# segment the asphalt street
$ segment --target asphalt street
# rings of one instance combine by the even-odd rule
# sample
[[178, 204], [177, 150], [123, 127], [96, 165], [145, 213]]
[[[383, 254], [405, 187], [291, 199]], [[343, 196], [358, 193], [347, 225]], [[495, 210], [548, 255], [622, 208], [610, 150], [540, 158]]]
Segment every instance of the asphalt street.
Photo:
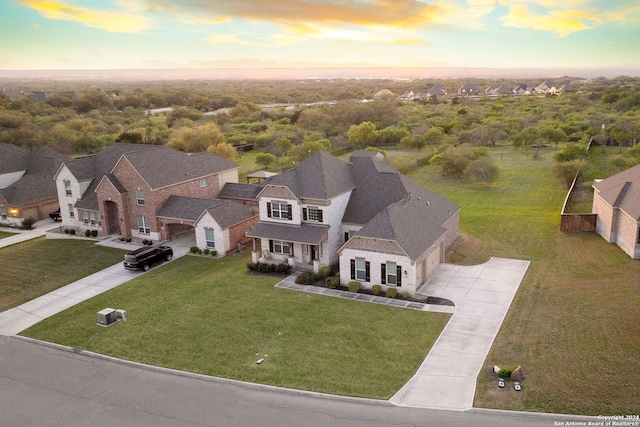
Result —
[[393, 406], [390, 402], [338, 397], [249, 384], [182, 373], [120, 361], [15, 337], [0, 336], [0, 427], [77, 426], [152, 426], [156, 427], [207, 426], [263, 426], [267, 427], [298, 426], [343, 426], [347, 427], [382, 426], [554, 426], [558, 422], [594, 420], [582, 417], [481, 410], [462, 411], [442, 411]]

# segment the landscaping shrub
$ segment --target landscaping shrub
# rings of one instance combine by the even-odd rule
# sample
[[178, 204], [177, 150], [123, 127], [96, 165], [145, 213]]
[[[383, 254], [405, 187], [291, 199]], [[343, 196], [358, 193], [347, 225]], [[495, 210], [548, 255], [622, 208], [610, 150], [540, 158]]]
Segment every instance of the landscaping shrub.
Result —
[[404, 291], [402, 294], [402, 297], [405, 299], [409, 299], [410, 297], [410, 293], [408, 291]]
[[376, 296], [380, 295], [382, 289], [381, 285], [377, 284], [375, 285], [373, 285], [371, 289], [372, 294]]
[[192, 246], [191, 248], [190, 246], [190, 252], [195, 254], [200, 249], [196, 246]]
[[85, 230], [85, 233], [84, 233], [86, 237], [90, 237], [91, 235], [91, 231], [89, 230]]
[[388, 288], [386, 291], [386, 297], [391, 298], [396, 298], [398, 292], [396, 288]]
[[76, 234], [76, 230], [74, 229], [70, 229], [70, 231], [69, 231], [71, 235], [75, 235]]
[[[274, 273], [278, 274], [287, 275], [291, 274], [291, 266], [287, 264], [278, 264], [256, 263], [248, 263], [247, 268], [252, 271], [255, 271], [263, 273]], [[216, 251], [211, 251], [212, 253]]]
[[198, 247], [197, 252], [198, 254], [202, 254], [202, 250], [199, 248]]
[[350, 292], [359, 292], [360, 290], [361, 285], [360, 282], [356, 281], [350, 281], [348, 284], [348, 288]]
[[99, 230], [91, 230], [91, 236], [93, 237], [97, 237], [98, 231]]
[[502, 378], [510, 378], [512, 373], [516, 368], [517, 367], [511, 367], [509, 368], [501, 368], [498, 374], [499, 377]]
[[21, 223], [21, 228], [28, 230], [29, 230], [33, 229], [33, 225], [34, 225], [36, 221], [35, 218], [31, 217], [27, 217], [29, 218], [24, 218]]
[[320, 268], [317, 274], [317, 280], [323, 280], [330, 276], [331, 274], [331, 268], [330, 266], [326, 266], [321, 268]]
[[330, 276], [325, 279], [325, 287], [331, 289], [336, 289], [339, 283], [339, 278], [338, 278], [334, 276]]
[[314, 273], [310, 271], [307, 271], [297, 276], [295, 282], [299, 284], [312, 285], [316, 282], [318, 281], [318, 276]]
[[64, 229], [64, 233], [67, 234], [71, 233], [70, 232], [70, 229]]
[[212, 250], [211, 249], [210, 254], [215, 257], [216, 255], [217, 257], [217, 252], [216, 250]]
[[208, 248], [205, 248], [203, 251], [204, 254], [207, 255], [211, 252], [210, 251]]

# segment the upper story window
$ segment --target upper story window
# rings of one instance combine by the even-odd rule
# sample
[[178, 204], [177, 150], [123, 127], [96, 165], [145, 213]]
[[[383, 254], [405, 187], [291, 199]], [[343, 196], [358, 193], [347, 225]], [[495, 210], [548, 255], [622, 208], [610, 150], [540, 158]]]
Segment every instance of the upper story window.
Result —
[[74, 209], [73, 204], [68, 204], [68, 209], [70, 218], [74, 218], [75, 214], [74, 213]]
[[208, 180], [205, 178], [201, 179], [200, 180], [200, 187], [207, 187], [208, 185]]
[[322, 210], [317, 208], [318, 207], [309, 207], [307, 208], [303, 208], [303, 220], [308, 221], [319, 222], [323, 222], [323, 214]]
[[136, 195], [137, 205], [145, 205], [145, 202], [144, 193], [141, 189], [137, 189], [136, 191]]
[[64, 184], [65, 192], [66, 196], [72, 196], [72, 191], [71, 184], [69, 180], [63, 180]]
[[269, 218], [274, 218], [285, 219], [292, 220], [292, 205], [285, 202], [267, 202], [267, 213]]

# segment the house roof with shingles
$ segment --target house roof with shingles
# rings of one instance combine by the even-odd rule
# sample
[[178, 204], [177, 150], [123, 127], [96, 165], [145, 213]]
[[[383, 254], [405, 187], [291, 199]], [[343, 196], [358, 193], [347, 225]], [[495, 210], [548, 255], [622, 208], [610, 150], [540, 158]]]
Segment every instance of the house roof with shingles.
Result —
[[431, 211], [436, 209], [436, 207], [431, 208], [431, 204], [426, 204], [425, 200], [412, 196], [399, 201], [389, 206], [373, 218], [359, 231], [354, 235], [362, 237], [391, 240], [397, 242], [411, 259], [415, 260], [447, 232], [435, 219], [438, 215], [432, 215]]
[[437, 83], [432, 86], [432, 87], [427, 93], [428, 96], [445, 96], [446, 92], [443, 86], [438, 83]]
[[269, 178], [265, 183], [265, 187], [271, 185], [287, 186], [299, 199], [306, 198], [311, 198], [327, 200], [349, 191], [356, 187], [349, 170], [348, 165], [327, 152], [320, 150], [307, 159], [297, 167], [287, 170], [280, 175]]
[[639, 164], [597, 183], [593, 184], [594, 188], [599, 191], [599, 196], [614, 208], [618, 208], [626, 213], [638, 221], [640, 221], [640, 164]]
[[152, 189], [156, 189], [207, 176], [233, 169], [238, 168], [236, 164], [209, 152], [187, 154], [162, 145], [153, 150], [128, 152], [122, 155], [135, 169], [138, 173]]
[[10, 173], [27, 170], [29, 162], [29, 157], [30, 151], [22, 148], [13, 144], [4, 143], [0, 143], [0, 175]]
[[479, 89], [477, 85], [473, 83], [465, 83], [460, 87], [458, 91], [459, 93], [464, 92], [479, 92]]
[[225, 202], [221, 200], [213, 199], [194, 198], [190, 197], [176, 196], [171, 195], [167, 199], [156, 213], [158, 217], [187, 220], [194, 221], [199, 218], [202, 213], [208, 208], [218, 205]]
[[210, 207], [205, 210], [218, 224], [221, 228], [225, 229], [246, 220], [259, 215], [258, 212], [248, 206], [232, 201], [221, 201], [223, 202]]
[[256, 200], [259, 193], [264, 187], [264, 183], [258, 184], [252, 184], [232, 183], [228, 182], [227, 184], [226, 182], [218, 195], [219, 198], [228, 199]]
[[1, 190], [3, 197], [8, 204], [19, 205], [57, 197], [56, 182], [53, 179], [54, 174], [59, 167], [68, 157], [47, 148], [42, 148], [36, 151], [25, 150], [11, 144], [0, 144], [0, 169], [5, 173], [24, 171], [26, 172], [17, 180]]

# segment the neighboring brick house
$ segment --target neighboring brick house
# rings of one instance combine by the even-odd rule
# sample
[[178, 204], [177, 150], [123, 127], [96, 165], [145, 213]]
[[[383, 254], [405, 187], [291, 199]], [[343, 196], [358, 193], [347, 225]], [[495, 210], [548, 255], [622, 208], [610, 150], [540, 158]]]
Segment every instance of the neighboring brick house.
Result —
[[[221, 203], [217, 198], [225, 183], [237, 183], [239, 166], [209, 152], [186, 154], [165, 146], [158, 146], [116, 143], [111, 145], [98, 155], [66, 162], [60, 167], [55, 177], [60, 201], [63, 226], [82, 230], [99, 230], [100, 235], [117, 235], [155, 241], [167, 240], [182, 232], [196, 227], [196, 221], [205, 210]], [[218, 222], [226, 224], [219, 231], [239, 224], [233, 220], [223, 220], [218, 216]], [[228, 201], [238, 206], [236, 210], [228, 209], [224, 211], [233, 214], [249, 208], [239, 203]], [[220, 254], [226, 253], [229, 248], [219, 247]], [[241, 222], [248, 228], [251, 224], [244, 218]], [[196, 230], [196, 236], [205, 232]], [[229, 244], [237, 245], [237, 240]]]
[[457, 238], [460, 207], [426, 189], [383, 163], [380, 154], [360, 151], [353, 153], [348, 164], [321, 150], [298, 166], [268, 180], [258, 195], [260, 210], [260, 220], [246, 235], [260, 240], [262, 258], [258, 253], [255, 239], [253, 261], [284, 262], [315, 270], [339, 262], [341, 284], [357, 279], [365, 289], [378, 284], [414, 294], [444, 260], [445, 250]]
[[53, 177], [56, 171], [64, 161], [69, 161], [68, 157], [47, 148], [42, 148], [36, 151], [30, 151], [12, 144], [0, 143], [0, 223], [19, 225], [23, 219], [31, 217], [37, 220], [48, 218], [48, 214], [58, 209], [59, 205], [55, 183]]
[[626, 253], [634, 259], [640, 259], [640, 165], [635, 166], [594, 184], [593, 213], [597, 214], [596, 231], [608, 242], [617, 244]]

